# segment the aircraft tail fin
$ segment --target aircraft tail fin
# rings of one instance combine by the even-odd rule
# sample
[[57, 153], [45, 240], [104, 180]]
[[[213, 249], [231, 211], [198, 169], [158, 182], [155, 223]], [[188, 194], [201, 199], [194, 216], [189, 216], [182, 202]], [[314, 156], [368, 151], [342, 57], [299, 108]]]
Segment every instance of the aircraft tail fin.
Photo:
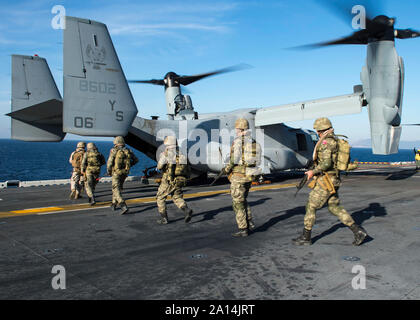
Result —
[[64, 100], [63, 131], [80, 135], [99, 136], [126, 136], [131, 125], [137, 113], [137, 108], [129, 88], [106, 25], [95, 21], [72, 17], [66, 17], [66, 27], [64, 31], [63, 65], [64, 77]]
[[62, 99], [51, 73], [46, 60], [40, 57], [34, 56], [12, 55], [12, 90], [11, 107], [12, 113], [6, 114], [12, 118], [11, 133], [12, 139], [28, 141], [60, 141], [64, 138], [65, 134], [62, 130], [62, 116], [63, 110], [62, 103]]

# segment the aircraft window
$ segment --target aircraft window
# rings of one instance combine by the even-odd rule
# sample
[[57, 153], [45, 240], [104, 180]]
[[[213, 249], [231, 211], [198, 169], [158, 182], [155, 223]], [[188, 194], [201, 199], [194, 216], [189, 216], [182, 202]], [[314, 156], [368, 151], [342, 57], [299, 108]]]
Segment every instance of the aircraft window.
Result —
[[93, 35], [93, 38], [95, 47], [98, 47], [97, 36], [95, 35]]
[[296, 134], [297, 141], [298, 151], [306, 151], [307, 149], [307, 145], [306, 138], [304, 134]]

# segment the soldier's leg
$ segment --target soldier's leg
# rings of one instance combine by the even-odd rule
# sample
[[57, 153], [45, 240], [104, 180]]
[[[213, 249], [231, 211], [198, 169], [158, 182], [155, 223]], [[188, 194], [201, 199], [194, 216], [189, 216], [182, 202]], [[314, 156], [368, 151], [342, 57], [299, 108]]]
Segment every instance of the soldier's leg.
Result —
[[312, 244], [311, 239], [311, 232], [316, 220], [316, 211], [322, 208], [328, 199], [329, 195], [329, 192], [323, 189], [317, 184], [314, 189], [310, 192], [307, 204], [306, 205], [306, 213], [304, 219], [304, 228], [302, 234], [297, 239], [293, 239], [293, 243], [297, 245], [308, 245]]
[[244, 195], [245, 199], [245, 206], [247, 219], [248, 227], [249, 230], [253, 230], [255, 227], [254, 220], [253, 222], [253, 217], [251, 212], [251, 208], [247, 200], [248, 194], [251, 187], [252, 183], [248, 183], [250, 184], [246, 184], [245, 187], [246, 190]]
[[129, 210], [124, 199], [123, 198], [121, 192], [123, 189], [123, 185], [127, 177], [126, 173], [121, 175], [119, 175], [118, 184], [118, 202], [121, 207], [122, 210], [120, 214], [122, 215], [128, 212]]
[[90, 199], [91, 198], [93, 197], [93, 189], [92, 191], [94, 176], [91, 174], [86, 174], [86, 177], [85, 186], [86, 193]]
[[183, 192], [182, 187], [178, 186], [177, 186], [172, 195], [172, 199], [174, 203], [178, 208], [182, 210], [182, 209], [187, 207], [187, 205], [184, 199], [183, 198]]
[[112, 180], [112, 204], [114, 208], [119, 204], [124, 202], [124, 200], [122, 199], [120, 187], [120, 175], [114, 174], [113, 173]]
[[328, 200], [328, 208], [331, 213], [339, 218], [340, 221], [345, 225], [349, 227], [355, 223], [353, 219], [347, 211], [340, 205], [340, 201], [338, 195], [338, 193], [333, 194]]
[[82, 192], [81, 185], [81, 181], [82, 177], [81, 173], [77, 172], [74, 172], [74, 180], [75, 190], [75, 194], [74, 198], [77, 199], [81, 198], [81, 190]]
[[162, 180], [159, 186], [156, 196], [156, 201], [160, 218], [157, 222], [159, 224], [167, 224], [168, 222], [168, 218], [166, 208], [166, 194], [169, 187], [169, 184], [165, 181], [167, 180]]
[[191, 219], [192, 215], [192, 211], [188, 206], [186, 202], [183, 197], [183, 188], [186, 184], [186, 180], [178, 177], [176, 181], [176, 187], [173, 193], [172, 198], [172, 199], [174, 203], [179, 209], [183, 211], [185, 216], [184, 220], [187, 224]]
[[332, 195], [328, 201], [328, 208], [331, 213], [339, 218], [342, 223], [350, 228], [354, 235], [353, 245], [359, 245], [363, 242], [367, 235], [366, 231], [355, 223], [354, 219], [350, 215], [340, 204], [338, 193]]
[[245, 197], [246, 189], [243, 183], [239, 183], [232, 180], [231, 187], [231, 191], [233, 211], [235, 212], [236, 221], [239, 229], [239, 232], [233, 234], [233, 236], [248, 236], [248, 230], [247, 215], [245, 203]]
[[70, 179], [70, 184], [71, 190], [70, 199], [71, 199], [75, 198], [76, 192], [76, 173], [77, 172], [73, 171]]

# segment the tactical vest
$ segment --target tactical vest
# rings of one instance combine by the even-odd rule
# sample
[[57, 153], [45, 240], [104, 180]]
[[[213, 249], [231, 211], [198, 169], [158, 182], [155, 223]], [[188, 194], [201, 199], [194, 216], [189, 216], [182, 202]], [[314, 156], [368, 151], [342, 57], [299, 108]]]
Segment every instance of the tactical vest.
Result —
[[[261, 174], [261, 170], [259, 167], [261, 163], [261, 148], [259, 144], [255, 140], [247, 138], [243, 136], [241, 140], [242, 145], [241, 148], [241, 158], [239, 164], [235, 165], [232, 172], [235, 173], [239, 173], [248, 176], [255, 176]], [[236, 147], [233, 144], [232, 148]], [[234, 152], [233, 148], [231, 152]]]
[[73, 154], [71, 161], [72, 167], [78, 170], [81, 170], [81, 165], [82, 161], [85, 151], [75, 151]]

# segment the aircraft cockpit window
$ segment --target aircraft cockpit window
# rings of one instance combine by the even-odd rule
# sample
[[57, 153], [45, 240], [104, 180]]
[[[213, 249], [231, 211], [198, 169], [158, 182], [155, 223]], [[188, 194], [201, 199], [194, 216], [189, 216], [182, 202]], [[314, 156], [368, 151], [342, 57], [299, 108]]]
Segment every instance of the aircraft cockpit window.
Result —
[[305, 151], [307, 150], [307, 146], [306, 137], [304, 134], [296, 134], [297, 141], [298, 151]]

